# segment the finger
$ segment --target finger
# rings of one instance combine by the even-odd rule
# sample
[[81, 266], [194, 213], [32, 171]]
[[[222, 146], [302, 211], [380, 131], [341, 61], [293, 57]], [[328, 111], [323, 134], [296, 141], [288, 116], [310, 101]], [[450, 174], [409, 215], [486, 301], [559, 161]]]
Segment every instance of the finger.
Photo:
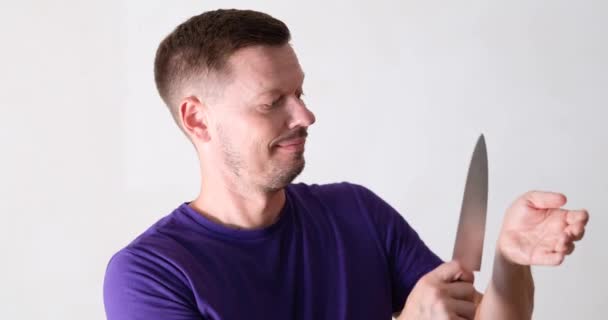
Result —
[[533, 260], [533, 264], [538, 265], [554, 266], [559, 265], [563, 262], [565, 256], [564, 253], [556, 252], [545, 252], [536, 255]]
[[567, 249], [564, 253], [565, 255], [569, 255], [573, 252], [575, 248], [575, 244], [572, 242], [568, 244]]
[[560, 240], [555, 244], [554, 251], [558, 253], [565, 253], [569, 247], [570, 242]]
[[453, 299], [449, 299], [447, 302], [447, 306], [449, 310], [453, 312], [457, 315], [466, 319], [473, 319], [475, 315], [476, 307], [474, 303], [469, 301]]
[[440, 280], [444, 282], [463, 281], [471, 283], [474, 281], [474, 276], [472, 272], [464, 269], [458, 261], [451, 261], [443, 264], [436, 268], [433, 272], [438, 276]]
[[461, 271], [461, 273], [457, 275], [457, 277], [453, 280], [458, 281], [459, 281], [471, 284], [474, 282], [474, 273], [463, 268]]
[[566, 222], [569, 224], [581, 223], [585, 224], [587, 223], [589, 219], [589, 215], [587, 210], [583, 209], [584, 210], [572, 210], [567, 212], [566, 218]]
[[529, 191], [521, 197], [532, 207], [538, 209], [543, 209], [558, 208], [566, 204], [567, 200], [566, 196], [560, 193], [540, 191]]
[[565, 232], [575, 241], [581, 240], [583, 238], [585, 231], [585, 225], [582, 223], [577, 223], [566, 227]]
[[564, 254], [568, 251], [571, 246], [573, 242], [573, 238], [569, 235], [565, 233], [561, 235], [559, 240], [555, 243], [554, 250], [555, 252]]
[[475, 297], [475, 290], [474, 286], [470, 283], [462, 281], [453, 282], [448, 284], [446, 288], [447, 292], [449, 296], [455, 299], [468, 301], [473, 302]]

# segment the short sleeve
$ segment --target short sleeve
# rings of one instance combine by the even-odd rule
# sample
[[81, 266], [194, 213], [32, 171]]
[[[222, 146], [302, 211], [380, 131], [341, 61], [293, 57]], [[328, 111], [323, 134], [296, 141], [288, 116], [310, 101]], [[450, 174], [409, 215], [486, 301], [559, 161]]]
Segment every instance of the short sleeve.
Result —
[[190, 290], [179, 277], [176, 270], [168, 263], [157, 257], [131, 251], [127, 249], [123, 249], [112, 257], [107, 267], [104, 282], [104, 302], [107, 320], [150, 320], [161, 319], [184, 320], [204, 320], [197, 311]]
[[393, 312], [400, 312], [404, 306], [407, 298], [413, 288], [420, 278], [444, 262], [435, 253], [430, 250], [417, 233], [395, 209], [374, 193], [366, 188], [358, 185], [354, 185], [359, 200], [367, 213], [373, 228], [379, 239], [387, 257], [392, 289], [392, 306]]

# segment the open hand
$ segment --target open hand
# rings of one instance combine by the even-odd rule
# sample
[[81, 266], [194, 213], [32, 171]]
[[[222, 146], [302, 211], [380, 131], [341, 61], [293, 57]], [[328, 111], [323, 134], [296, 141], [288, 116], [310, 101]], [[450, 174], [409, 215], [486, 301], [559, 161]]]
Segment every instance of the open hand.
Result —
[[536, 191], [531, 191], [518, 198], [506, 212], [501, 233], [499, 237], [498, 248], [507, 259], [514, 263], [522, 265], [558, 265], [562, 263], [566, 255], [571, 254], [575, 247], [574, 242], [579, 240], [583, 237], [589, 217], [587, 210], [568, 210], [560, 208], [567, 202], [565, 195], [559, 193]]

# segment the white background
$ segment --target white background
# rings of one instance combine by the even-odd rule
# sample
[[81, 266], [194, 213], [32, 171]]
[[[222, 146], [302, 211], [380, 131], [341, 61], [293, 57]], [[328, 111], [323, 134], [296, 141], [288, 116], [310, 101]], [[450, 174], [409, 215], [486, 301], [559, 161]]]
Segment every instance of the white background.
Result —
[[600, 0], [475, 1], [222, 1], [2, 1], [0, 13], [0, 319], [103, 319], [102, 282], [108, 258], [151, 224], [198, 193], [197, 161], [193, 148], [176, 127], [155, 91], [152, 70], [154, 54], [159, 41], [184, 19], [209, 9], [237, 7], [263, 10], [286, 22], [292, 30], [293, 42], [307, 76], [305, 87], [307, 103], [318, 116], [307, 143], [307, 167], [299, 181], [322, 183], [347, 180], [368, 186], [398, 209], [442, 258], [450, 258], [468, 163], [477, 135], [484, 132], [488, 143], [490, 174], [489, 212], [483, 265], [475, 286], [484, 289], [490, 275], [493, 250], [504, 210], [518, 195], [530, 189], [562, 191], [569, 197], [568, 208], [588, 208], [592, 218], [585, 238], [561, 268], [534, 268], [537, 289], [535, 319], [605, 319], [608, 254], [606, 249], [608, 221], [608, 110], [608, 2]]

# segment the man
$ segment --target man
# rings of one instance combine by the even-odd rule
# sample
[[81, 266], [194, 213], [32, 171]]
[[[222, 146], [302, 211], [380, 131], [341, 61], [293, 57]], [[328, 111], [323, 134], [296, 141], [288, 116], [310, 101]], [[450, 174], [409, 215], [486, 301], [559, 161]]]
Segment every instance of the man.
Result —
[[290, 31], [282, 22], [260, 12], [237, 10], [216, 10], [193, 17], [176, 28], [158, 47], [155, 64], [155, 78], [158, 89], [178, 125], [196, 148], [200, 160], [201, 190], [197, 199], [182, 204], [114, 256], [109, 263], [104, 284], [104, 299], [108, 319], [388, 319], [393, 315], [406, 319], [530, 319], [533, 305], [533, 284], [530, 265], [558, 265], [574, 248], [573, 242], [582, 238], [588, 218], [588, 212], [559, 209], [566, 201], [564, 195], [547, 192], [528, 192], [513, 203], [506, 213], [496, 250], [492, 280], [483, 297], [473, 287], [473, 274], [455, 262], [442, 262], [423, 242], [400, 214], [372, 192], [361, 186], [347, 183], [324, 185], [290, 184], [304, 168], [304, 149], [308, 129], [316, 120], [303, 101], [304, 74], [290, 43]]

